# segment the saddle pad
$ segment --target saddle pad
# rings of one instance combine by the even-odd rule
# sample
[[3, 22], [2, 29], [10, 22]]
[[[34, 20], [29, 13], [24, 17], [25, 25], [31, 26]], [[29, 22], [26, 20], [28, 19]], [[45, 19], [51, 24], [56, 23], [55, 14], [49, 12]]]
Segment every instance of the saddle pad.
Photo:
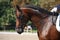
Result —
[[56, 24], [56, 28], [59, 33], [60, 31], [60, 13], [57, 18]]

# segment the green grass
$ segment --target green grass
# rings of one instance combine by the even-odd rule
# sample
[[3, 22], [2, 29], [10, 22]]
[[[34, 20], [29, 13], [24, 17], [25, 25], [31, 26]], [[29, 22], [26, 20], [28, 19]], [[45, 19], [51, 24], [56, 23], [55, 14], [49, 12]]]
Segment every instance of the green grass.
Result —
[[15, 30], [6, 30], [10, 32], [15, 32]]
[[32, 30], [34, 34], [35, 32], [36, 34], [37, 30]]
[[7, 32], [15, 32], [15, 30], [0, 30], [0, 32], [6, 31]]

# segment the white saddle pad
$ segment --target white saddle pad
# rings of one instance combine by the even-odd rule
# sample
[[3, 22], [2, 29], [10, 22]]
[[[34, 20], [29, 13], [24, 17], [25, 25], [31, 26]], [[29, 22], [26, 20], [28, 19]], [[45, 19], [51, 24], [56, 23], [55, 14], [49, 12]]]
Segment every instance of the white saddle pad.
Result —
[[59, 33], [60, 31], [60, 13], [57, 18], [56, 24], [56, 28]]

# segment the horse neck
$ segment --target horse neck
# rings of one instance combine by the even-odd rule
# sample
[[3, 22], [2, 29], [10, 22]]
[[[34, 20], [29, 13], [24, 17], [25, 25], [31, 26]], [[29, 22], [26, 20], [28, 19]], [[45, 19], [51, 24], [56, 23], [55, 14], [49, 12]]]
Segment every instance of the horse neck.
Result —
[[43, 26], [43, 28], [48, 28], [52, 26], [53, 25], [52, 20], [52, 16], [48, 16], [50, 17], [46, 18], [46, 20], [44, 20], [45, 22]]
[[44, 20], [45, 24], [44, 22], [43, 29], [41, 30], [47, 29], [45, 30], [49, 30], [49, 28], [53, 25], [52, 20], [52, 16], [50, 16]]
[[[38, 30], [40, 30], [40, 32], [44, 30], [49, 30], [50, 28], [53, 24], [52, 24], [52, 16], [50, 16], [44, 19], [38, 19], [37, 17], [35, 21], [35, 18], [34, 19], [35, 22], [34, 23]], [[38, 20], [37, 19], [38, 19]]]
[[48, 31], [49, 33], [51, 26], [52, 28], [53, 23], [52, 25], [52, 16], [48, 17], [46, 20], [46, 24], [45, 22], [40, 32], [43, 38], [44, 37], [48, 34]]

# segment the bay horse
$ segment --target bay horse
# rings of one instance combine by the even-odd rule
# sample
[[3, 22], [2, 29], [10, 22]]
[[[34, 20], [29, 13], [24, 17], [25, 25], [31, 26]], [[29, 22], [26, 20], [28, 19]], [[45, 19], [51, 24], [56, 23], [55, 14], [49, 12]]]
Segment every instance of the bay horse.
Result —
[[37, 6], [31, 5], [26, 5], [23, 7], [19, 7], [17, 4], [16, 6], [16, 30], [19, 34], [23, 33], [24, 30], [23, 30], [26, 24], [29, 20], [36, 26], [37, 30], [37, 32], [39, 40], [60, 40], [60, 31], [59, 33], [56, 29], [56, 25], [54, 21], [55, 21], [57, 20], [52, 18], [55, 18], [52, 16], [56, 16], [55, 19], [59, 14], [58, 13], [54, 13], [50, 12], [49, 11]]

